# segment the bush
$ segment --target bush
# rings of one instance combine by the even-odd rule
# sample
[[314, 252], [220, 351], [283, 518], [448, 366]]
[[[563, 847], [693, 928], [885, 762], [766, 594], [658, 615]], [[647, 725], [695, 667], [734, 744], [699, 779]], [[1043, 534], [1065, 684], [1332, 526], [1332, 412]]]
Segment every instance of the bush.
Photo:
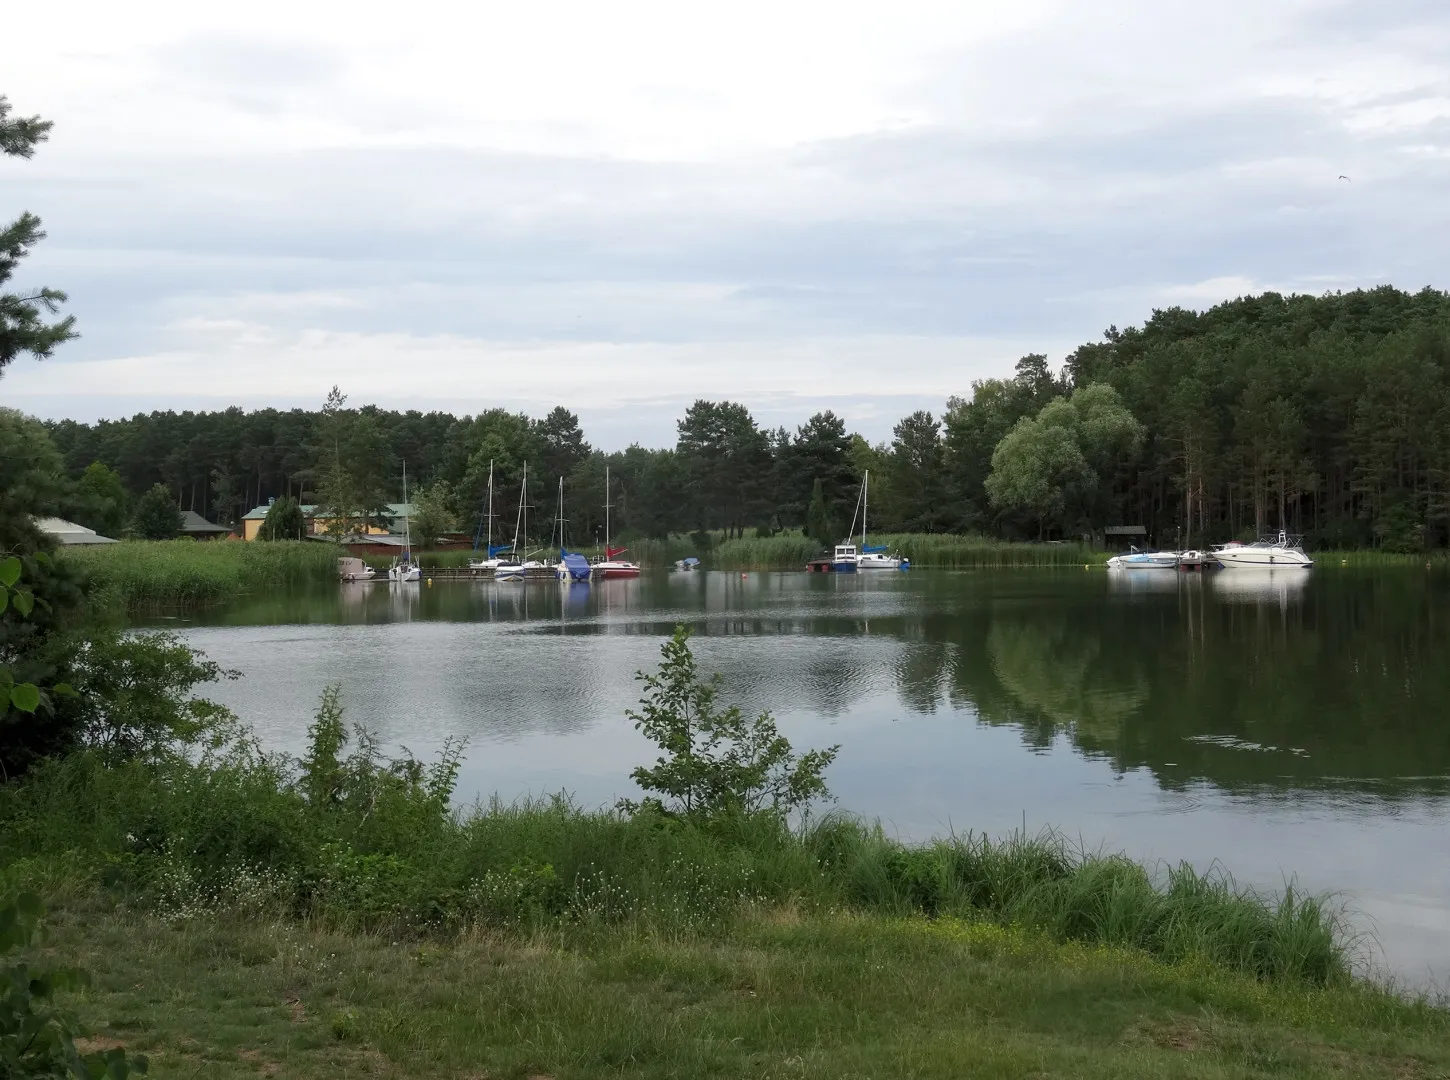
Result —
[[[641, 788], [663, 795], [645, 801], [658, 810], [707, 817], [725, 813], [756, 814], [766, 810], [778, 815], [808, 808], [813, 801], [830, 798], [822, 775], [840, 750], [838, 746], [797, 756], [767, 711], [749, 722], [735, 705], [720, 712], [715, 704], [721, 677], [701, 678], [688, 643], [691, 631], [681, 624], [663, 646], [659, 674], [636, 673], [645, 686], [640, 712], [628, 711], [637, 728], [663, 751], [654, 766], [638, 766], [630, 775]], [[639, 805], [626, 801], [620, 805], [632, 810]]]

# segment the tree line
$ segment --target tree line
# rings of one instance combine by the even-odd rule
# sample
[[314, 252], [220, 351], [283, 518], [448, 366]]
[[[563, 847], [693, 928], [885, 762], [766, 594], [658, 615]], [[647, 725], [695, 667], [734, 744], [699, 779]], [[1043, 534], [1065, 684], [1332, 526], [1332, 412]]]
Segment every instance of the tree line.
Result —
[[322, 409], [152, 413], [89, 425], [66, 420], [48, 425], [70, 471], [86, 487], [108, 490], [96, 509], [141, 496], [159, 483], [184, 507], [226, 524], [273, 498], [353, 506], [361, 515], [400, 497], [402, 467], [435, 522], [471, 533], [485, 520], [490, 462], [494, 478], [494, 535], [511, 539], [525, 463], [531, 476], [530, 513], [542, 536], [555, 516], [556, 481], [563, 476], [571, 543], [591, 542], [603, 528], [606, 465], [611, 476], [611, 521], [620, 536], [803, 528], [826, 544], [848, 529], [862, 475], [870, 469], [872, 531], [979, 532], [1009, 538], [1074, 538], [1112, 524], [1143, 524], [1158, 543], [1200, 543], [1287, 529], [1320, 546], [1414, 549], [1446, 545], [1450, 509], [1450, 296], [1429, 288], [1415, 294], [1386, 287], [1317, 297], [1263, 293], [1196, 312], [1174, 307], [1074, 350], [1057, 371], [1040, 353], [1021, 358], [1012, 377], [977, 381], [938, 416], [921, 410], [899, 420], [889, 441], [871, 444], [826, 410], [792, 429], [762, 427], [743, 404], [697, 400], [680, 419], [675, 446], [604, 452], [591, 448], [575, 414], [561, 406], [539, 418], [495, 408], [474, 416], [348, 407], [339, 393]]

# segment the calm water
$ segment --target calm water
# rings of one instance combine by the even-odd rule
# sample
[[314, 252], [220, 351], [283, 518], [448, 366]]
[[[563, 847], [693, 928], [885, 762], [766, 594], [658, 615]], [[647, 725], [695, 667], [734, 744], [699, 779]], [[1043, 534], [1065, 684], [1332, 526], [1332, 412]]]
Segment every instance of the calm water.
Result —
[[469, 740], [459, 794], [516, 796], [566, 790], [590, 806], [629, 792], [628, 772], [649, 750], [623, 714], [639, 695], [633, 672], [655, 664], [661, 639], [680, 621], [695, 626], [701, 665], [723, 673], [728, 695], [750, 710], [771, 709], [797, 746], [842, 744], [828, 780], [844, 808], [878, 818], [906, 839], [971, 829], [996, 833], [1052, 825], [1097, 846], [1152, 859], [1223, 862], [1242, 880], [1276, 887], [1292, 876], [1310, 889], [1340, 891], [1379, 944], [1378, 963], [1413, 984], [1450, 981], [1450, 579], [1425, 573], [1358, 574], [1321, 570], [1287, 579], [1234, 570], [1208, 578], [1152, 571], [1137, 579], [1082, 572], [1021, 571], [820, 576], [800, 574], [666, 574], [589, 586], [534, 584], [347, 585], [315, 594], [250, 599], [177, 627], [206, 654], [244, 675], [210, 694], [238, 710], [273, 747], [299, 749], [321, 687], [341, 682], [351, 718], [424, 755], [450, 735]]

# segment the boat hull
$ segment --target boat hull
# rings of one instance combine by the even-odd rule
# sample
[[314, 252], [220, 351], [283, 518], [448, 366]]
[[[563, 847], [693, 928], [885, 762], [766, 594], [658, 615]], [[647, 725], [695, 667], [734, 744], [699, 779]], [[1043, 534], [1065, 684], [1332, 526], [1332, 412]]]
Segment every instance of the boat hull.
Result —
[[641, 572], [640, 567], [634, 564], [619, 562], [604, 562], [593, 564], [591, 573], [595, 578], [609, 580], [633, 578], [639, 577]]
[[1120, 570], [1175, 569], [1179, 563], [1179, 552], [1161, 552], [1159, 553], [1144, 553], [1122, 556], [1114, 556], [1107, 561], [1108, 569]]
[[1289, 550], [1255, 549], [1246, 547], [1238, 550], [1223, 550], [1215, 552], [1214, 556], [1225, 569], [1310, 569], [1313, 565], [1313, 560], [1303, 553]]
[[858, 570], [898, 570], [909, 567], [909, 561], [898, 557], [874, 554], [865, 554], [860, 557], [856, 564]]

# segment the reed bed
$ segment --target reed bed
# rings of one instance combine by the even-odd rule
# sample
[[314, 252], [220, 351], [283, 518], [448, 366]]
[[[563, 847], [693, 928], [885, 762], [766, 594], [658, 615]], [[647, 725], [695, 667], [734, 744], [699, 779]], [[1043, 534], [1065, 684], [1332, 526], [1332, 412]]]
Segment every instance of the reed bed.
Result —
[[[956, 569], [1027, 567], [1068, 567], [1103, 563], [1109, 555], [1078, 544], [1059, 544], [1008, 542], [975, 535], [935, 534], [883, 534], [867, 537], [872, 546], [879, 544], [909, 559], [913, 567]], [[808, 561], [830, 553], [819, 543], [794, 531], [767, 537], [756, 536], [721, 541], [704, 558], [708, 568], [731, 570], [778, 570], [799, 569]]]
[[255, 542], [197, 541], [184, 539], [171, 541], [127, 541], [117, 544], [66, 548], [62, 557], [96, 587], [112, 592], [128, 609], [137, 610], [213, 605], [254, 590], [336, 581], [339, 550], [335, 545], [303, 541]]

